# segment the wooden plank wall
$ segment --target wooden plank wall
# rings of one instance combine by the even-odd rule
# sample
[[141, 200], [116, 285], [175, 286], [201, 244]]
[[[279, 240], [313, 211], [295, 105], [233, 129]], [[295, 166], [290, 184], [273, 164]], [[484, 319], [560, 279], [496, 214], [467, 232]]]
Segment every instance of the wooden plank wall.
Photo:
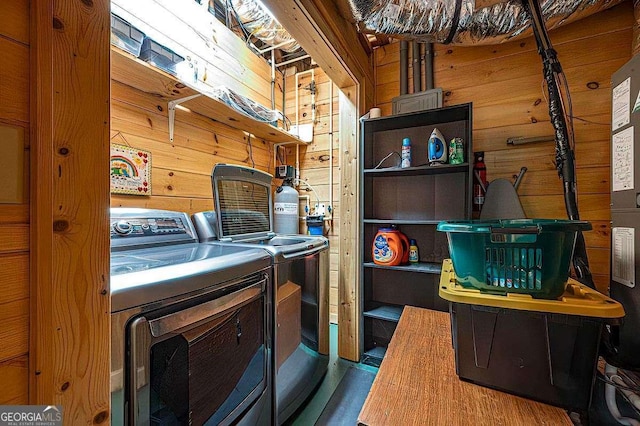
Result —
[[[29, 310], [30, 302], [29, 279], [29, 209], [28, 194], [24, 194], [24, 204], [0, 204], [0, 343], [0, 383], [0, 404], [28, 404], [29, 326]], [[5, 57], [0, 66], [0, 126], [8, 126], [16, 128], [25, 135], [25, 164], [26, 176], [16, 176], [16, 179], [23, 179], [23, 187], [28, 190], [29, 131], [30, 119], [29, 86], [30, 49], [29, 0], [23, 0], [0, 2], [0, 49]]]
[[[542, 79], [541, 64], [533, 37], [498, 45], [470, 47], [437, 45], [435, 49], [434, 72], [435, 86], [443, 88], [445, 105], [473, 102], [473, 142], [475, 151], [485, 151], [488, 179], [511, 178], [523, 165], [528, 168], [519, 190], [520, 199], [528, 217], [545, 218], [566, 218], [561, 182], [555, 173], [553, 141], [511, 147], [506, 144], [507, 137], [553, 135]], [[589, 257], [596, 284], [601, 291], [608, 292], [610, 245], [610, 213], [609, 209], [611, 90], [610, 75], [631, 58], [633, 8], [630, 1], [613, 8], [550, 32], [550, 37], [566, 74], [572, 97], [576, 144], [578, 199], [581, 218], [592, 222], [594, 230], [585, 234]], [[376, 76], [376, 102], [386, 116], [391, 113], [391, 99], [399, 94], [399, 42], [375, 50]]]
[[169, 140], [166, 102], [160, 101], [154, 96], [112, 80], [111, 95], [111, 143], [149, 150], [152, 154], [152, 196], [136, 196], [116, 194], [111, 195], [111, 206], [152, 208], [182, 211], [192, 213], [213, 209], [211, 181], [211, 169], [217, 163], [241, 164], [269, 172], [272, 161], [272, 146], [264, 141], [251, 139], [243, 132], [198, 114], [177, 110], [173, 144]]
[[[191, 112], [176, 109], [175, 134], [173, 143], [169, 141], [167, 103], [155, 94], [142, 91], [112, 79], [111, 90], [111, 143], [149, 150], [152, 154], [152, 194], [148, 196], [136, 196], [111, 194], [111, 206], [155, 208], [182, 211], [192, 213], [213, 209], [211, 182], [210, 178], [212, 167], [217, 163], [240, 164], [273, 173], [273, 145], [265, 141], [249, 137], [242, 131], [216, 121], [214, 117], [207, 117]], [[264, 60], [250, 54], [238, 58], [244, 65], [261, 78], [261, 85], [268, 88], [270, 84], [270, 68]], [[279, 77], [276, 87], [276, 106], [282, 105], [282, 81]], [[270, 108], [269, 91], [263, 91], [263, 97], [256, 100]], [[242, 82], [232, 75], [239, 86]]]
[[30, 403], [38, 405], [50, 404], [64, 406], [64, 424], [98, 424], [110, 421], [109, 364], [105, 359], [110, 343], [109, 248], [108, 228], [109, 182], [109, 1], [44, 0], [31, 2], [32, 14], [31, 99], [32, 103], [31, 236], [31, 270]]
[[[315, 104], [316, 113], [313, 140], [309, 145], [300, 147], [300, 178], [308, 182], [316, 191], [321, 202], [328, 206], [330, 200], [329, 191], [333, 191], [332, 220], [325, 223], [325, 230], [330, 242], [330, 321], [336, 324], [338, 320], [338, 274], [340, 261], [339, 242], [340, 208], [340, 185], [339, 152], [340, 134], [338, 124], [338, 90], [321, 68], [314, 68], [314, 77], [317, 89]], [[306, 72], [299, 74], [298, 85], [299, 124], [312, 124], [312, 110], [313, 106], [311, 93], [308, 89], [312, 79], [311, 73]], [[288, 117], [295, 122], [295, 75], [291, 75], [286, 78], [285, 90], [286, 94], [285, 110]], [[288, 147], [285, 160], [286, 164], [295, 165], [295, 148]], [[298, 190], [301, 195], [310, 195], [312, 207], [316, 202], [316, 196], [302, 185]], [[330, 149], [332, 153], [333, 176], [332, 189], [329, 185], [329, 157]]]

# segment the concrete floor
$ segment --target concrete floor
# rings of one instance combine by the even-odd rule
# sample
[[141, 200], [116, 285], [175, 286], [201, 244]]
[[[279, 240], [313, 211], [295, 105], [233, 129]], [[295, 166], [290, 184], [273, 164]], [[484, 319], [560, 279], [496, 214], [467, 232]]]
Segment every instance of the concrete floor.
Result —
[[[330, 357], [328, 370], [322, 382], [311, 397], [285, 424], [295, 426], [307, 426], [316, 424], [325, 407], [345, 376], [350, 367], [368, 371], [376, 375], [378, 369], [374, 367], [362, 364], [352, 362], [339, 358], [337, 354], [337, 324], [330, 324]], [[368, 393], [369, 389], [357, 389], [362, 392]], [[352, 423], [348, 422], [355, 425], [355, 418]], [[343, 401], [346, 404], [350, 401]]]

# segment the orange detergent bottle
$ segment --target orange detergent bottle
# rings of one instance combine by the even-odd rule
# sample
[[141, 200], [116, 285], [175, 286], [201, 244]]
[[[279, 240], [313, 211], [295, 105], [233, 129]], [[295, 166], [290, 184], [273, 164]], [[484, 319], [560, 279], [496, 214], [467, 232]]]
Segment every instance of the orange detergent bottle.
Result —
[[409, 240], [404, 234], [395, 228], [390, 227], [388, 228], [379, 228], [374, 240], [372, 248], [372, 256], [373, 262], [380, 265], [395, 266], [408, 263], [409, 257]]

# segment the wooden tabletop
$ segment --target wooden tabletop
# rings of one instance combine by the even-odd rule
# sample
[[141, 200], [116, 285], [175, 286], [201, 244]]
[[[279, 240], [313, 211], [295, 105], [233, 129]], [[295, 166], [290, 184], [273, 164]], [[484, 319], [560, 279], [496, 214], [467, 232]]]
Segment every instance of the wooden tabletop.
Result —
[[454, 352], [452, 347], [449, 314], [414, 307], [406, 306], [368, 396], [358, 418], [358, 424], [373, 426], [385, 425], [573, 425], [566, 412], [562, 409], [462, 381], [457, 376], [455, 370]]

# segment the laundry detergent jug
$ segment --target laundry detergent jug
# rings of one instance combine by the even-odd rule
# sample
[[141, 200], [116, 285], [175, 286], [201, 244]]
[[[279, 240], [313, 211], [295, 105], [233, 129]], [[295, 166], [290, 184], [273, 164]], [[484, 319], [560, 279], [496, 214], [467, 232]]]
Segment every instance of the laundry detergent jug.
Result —
[[380, 265], [395, 266], [408, 263], [409, 255], [409, 239], [401, 232], [394, 228], [379, 228], [374, 240], [372, 250], [372, 256], [373, 262]]

